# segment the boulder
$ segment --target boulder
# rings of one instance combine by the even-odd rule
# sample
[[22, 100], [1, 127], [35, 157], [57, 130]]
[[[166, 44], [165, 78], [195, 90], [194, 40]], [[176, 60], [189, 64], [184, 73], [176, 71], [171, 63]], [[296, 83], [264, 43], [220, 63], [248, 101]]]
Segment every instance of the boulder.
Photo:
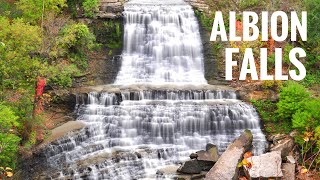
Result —
[[202, 150], [197, 152], [196, 151], [197, 156], [197, 160], [204, 161], [211, 161], [215, 162], [217, 161], [219, 157], [217, 156], [215, 155], [217, 154], [212, 154], [209, 152]]
[[[217, 146], [209, 143], [209, 144], [206, 145], [206, 150], [210, 155], [212, 161], [216, 162], [218, 160], [219, 156], [218, 150]], [[199, 158], [198, 159], [199, 161]]]
[[276, 143], [273, 147], [271, 147], [270, 151], [280, 151], [281, 153], [281, 157], [284, 158], [289, 155], [290, 151], [292, 151], [292, 150], [294, 146], [294, 142], [293, 138], [289, 137], [285, 137], [287, 138], [282, 139]]
[[169, 165], [171, 166], [167, 166], [163, 168], [158, 169], [156, 173], [158, 175], [172, 175], [176, 174], [177, 170], [179, 167], [180, 166], [173, 165]]
[[283, 163], [281, 166], [281, 167], [283, 174], [283, 178], [281, 179], [286, 180], [295, 180], [295, 164], [289, 163]]
[[[204, 150], [196, 152], [197, 156], [197, 160], [199, 165], [203, 171], [209, 171], [217, 161], [219, 157], [218, 156], [216, 153], [212, 153], [209, 151], [205, 151]], [[215, 148], [211, 148], [213, 149]], [[215, 150], [211, 150], [213, 151]]]
[[202, 169], [199, 164], [197, 160], [196, 159], [192, 159], [192, 160], [187, 161], [182, 164], [177, 170], [177, 172], [188, 174], [199, 174], [202, 170]]
[[288, 136], [285, 134], [270, 134], [272, 135], [268, 135], [266, 138], [269, 142], [276, 143], [281, 140], [286, 138]]
[[244, 154], [250, 147], [251, 149], [253, 137], [251, 131], [247, 130], [245, 130], [233, 143], [228, 146], [226, 150], [220, 157], [213, 167], [210, 170], [207, 174], [205, 178], [207, 180], [226, 180], [237, 179], [238, 177], [238, 168], [237, 166], [239, 162], [240, 162]]
[[281, 156], [281, 152], [279, 151], [274, 151], [269, 153], [263, 154], [259, 156], [253, 156], [249, 158], [247, 158], [248, 162], [252, 162], [252, 167], [249, 169], [244, 166], [245, 168], [246, 174], [251, 178], [279, 178], [283, 176], [283, 174], [281, 170], [281, 163], [282, 161]]

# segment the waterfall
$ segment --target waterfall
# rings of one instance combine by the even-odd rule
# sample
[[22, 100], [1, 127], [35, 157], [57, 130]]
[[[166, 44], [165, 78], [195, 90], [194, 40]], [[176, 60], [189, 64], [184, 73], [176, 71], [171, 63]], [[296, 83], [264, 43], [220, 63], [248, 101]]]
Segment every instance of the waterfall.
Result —
[[156, 84], [171, 83], [181, 83], [204, 84], [206, 81], [203, 75], [203, 64], [202, 47], [197, 20], [191, 7], [181, 0], [174, 1], [175, 4], [171, 3], [173, 1], [149, 1], [133, 0], [126, 4], [124, 14], [125, 18], [124, 39], [124, 47], [122, 56], [123, 60], [121, 69], [116, 79], [115, 84], [125, 84], [148, 83]]
[[[265, 138], [260, 128], [258, 115], [252, 106], [240, 101], [235, 91], [216, 87], [210, 89], [202, 88], [208, 86], [204, 77], [202, 47], [198, 25], [191, 6], [181, 0], [172, 1], [166, 0], [132, 0], [126, 4], [124, 14], [125, 20], [123, 57], [121, 69], [114, 84], [122, 87], [137, 84], [148, 87], [142, 90], [133, 90], [129, 88], [120, 92], [91, 92], [84, 98], [79, 97], [76, 109], [78, 116], [77, 120], [85, 123], [86, 127], [79, 132], [60, 139], [50, 144], [45, 151], [46, 158], [51, 167], [59, 173], [53, 178], [92, 179], [115, 179], [119, 180], [140, 179], [174, 178], [155, 175], [158, 169], [167, 165], [178, 164], [188, 159], [191, 153], [205, 148], [207, 143], [212, 143], [218, 146], [220, 154], [224, 151], [228, 145], [246, 129], [250, 129], [254, 137], [253, 143], [255, 154], [261, 154], [265, 148]], [[196, 86], [196, 88], [188, 89], [189, 84]], [[172, 89], [165, 88], [168, 83]], [[156, 88], [148, 88], [156, 84]]]

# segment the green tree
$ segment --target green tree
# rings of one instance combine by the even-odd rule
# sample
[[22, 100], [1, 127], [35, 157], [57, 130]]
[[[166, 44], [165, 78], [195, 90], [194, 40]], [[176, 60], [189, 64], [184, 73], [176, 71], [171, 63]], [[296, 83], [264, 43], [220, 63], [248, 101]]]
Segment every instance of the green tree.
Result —
[[48, 12], [60, 13], [62, 9], [63, 8], [67, 6], [66, 4], [66, 0], [20, 0], [15, 4], [17, 5], [17, 9], [22, 10], [22, 17], [34, 24], [40, 21], [43, 15], [44, 15], [44, 18]]
[[320, 125], [320, 99], [310, 99], [312, 100], [305, 101], [303, 102], [303, 106], [293, 115], [292, 124], [293, 128], [297, 128], [301, 130], [302, 131], [306, 129], [306, 128], [311, 129]]
[[98, 5], [99, 1], [97, 0], [84, 0], [82, 4], [82, 5], [84, 9], [84, 15], [87, 17], [94, 17], [95, 10], [96, 12], [98, 8]]
[[0, 81], [1, 89], [7, 88], [12, 89], [16, 89], [20, 87], [27, 87], [31, 85], [33, 86], [34, 82], [39, 71], [43, 66], [39, 58], [32, 56], [39, 50], [41, 43], [41, 39], [40, 28], [26, 23], [21, 19], [15, 19], [12, 21], [5, 17], [0, 16], [0, 38], [2, 43], [2, 47], [0, 49]]
[[288, 120], [288, 121], [292, 119], [292, 115], [296, 113], [297, 111], [302, 109], [304, 105], [304, 101], [309, 98], [310, 98], [310, 94], [304, 86], [299, 84], [296, 82], [292, 81], [288, 81], [285, 85], [285, 86], [281, 88], [280, 96], [279, 99], [280, 99], [278, 103], [277, 104], [277, 112], [279, 117], [284, 120]]
[[79, 23], [72, 23], [64, 26], [60, 32], [56, 42], [56, 45], [54, 49], [51, 53], [51, 56], [56, 57], [68, 57], [72, 63], [76, 64], [79, 68], [86, 68], [87, 66], [86, 52], [90, 51], [91, 50], [95, 47], [96, 47], [95, 40], [95, 36], [91, 33], [89, 29], [85, 24]]
[[18, 118], [10, 108], [2, 104], [0, 104], [0, 166], [3, 166], [14, 167], [16, 159], [16, 155], [18, 148], [19, 143], [21, 139], [15, 134], [14, 134], [16, 130], [20, 125], [18, 121], [17, 122]]

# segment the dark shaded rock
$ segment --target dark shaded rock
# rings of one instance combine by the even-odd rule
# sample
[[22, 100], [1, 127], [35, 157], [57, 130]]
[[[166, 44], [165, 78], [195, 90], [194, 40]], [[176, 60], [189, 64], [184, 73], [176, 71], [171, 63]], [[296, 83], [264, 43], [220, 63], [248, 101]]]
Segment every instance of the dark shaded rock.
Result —
[[[211, 152], [205, 151], [201, 150], [203, 151], [199, 151], [196, 153], [198, 157], [197, 158], [198, 163], [201, 169], [205, 171], [209, 171], [213, 166], [215, 163], [216, 161], [217, 163], [218, 158], [217, 154], [213, 153], [213, 155]], [[213, 151], [212, 149], [216, 149], [217, 151], [217, 149], [213, 147], [214, 148], [211, 148], [211, 151]]]
[[247, 130], [245, 130], [233, 143], [228, 146], [226, 150], [220, 157], [213, 167], [210, 170], [207, 174], [205, 179], [208, 180], [226, 180], [237, 179], [238, 175], [238, 168], [237, 166], [239, 162], [240, 162], [244, 154], [250, 147], [251, 149], [253, 137], [251, 131]]
[[294, 146], [294, 142], [293, 138], [289, 137], [287, 137], [279, 141], [272, 147], [271, 147], [270, 151], [280, 151], [281, 153], [281, 157], [284, 158], [289, 155], [290, 151], [292, 151], [292, 150]]
[[274, 151], [269, 153], [263, 154], [259, 156], [253, 156], [249, 158], [247, 158], [248, 162], [252, 162], [252, 167], [249, 169], [245, 167], [246, 172], [249, 177], [252, 178], [267, 178], [265, 179], [272, 178], [279, 178], [283, 176], [281, 169], [281, 163], [282, 161], [281, 156], [281, 152], [279, 151]]
[[135, 152], [135, 155], [138, 156], [136, 157], [140, 159], [142, 156], [139, 152]]
[[195, 159], [199, 156], [198, 155], [197, 153], [194, 153], [190, 154], [189, 158], [190, 156], [190, 159]]
[[282, 171], [283, 175], [282, 179], [285, 180], [295, 180], [295, 164], [287, 163], [283, 163], [281, 166]]
[[194, 160], [190, 160], [183, 163], [177, 170], [177, 172], [188, 174], [196, 174], [200, 173], [202, 169], [201, 168], [197, 160], [193, 159]]
[[215, 162], [213, 161], [198, 160], [198, 162], [200, 169], [204, 171], [208, 171], [214, 166]]

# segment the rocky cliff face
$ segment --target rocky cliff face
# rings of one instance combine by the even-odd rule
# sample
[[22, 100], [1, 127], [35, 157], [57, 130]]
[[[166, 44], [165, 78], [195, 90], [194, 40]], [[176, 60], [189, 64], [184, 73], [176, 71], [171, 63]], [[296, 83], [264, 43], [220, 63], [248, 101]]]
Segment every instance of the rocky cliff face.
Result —
[[121, 16], [123, 11], [123, 7], [124, 3], [128, 1], [129, 0], [100, 0], [99, 11], [97, 14], [97, 17], [100, 18], [114, 19], [119, 17]]
[[[100, 0], [99, 10], [97, 13], [97, 17], [100, 18], [114, 19], [120, 17], [121, 17], [123, 10], [123, 4], [131, 0]], [[200, 11], [208, 13], [209, 11], [209, 7], [204, 0], [184, 0], [187, 2], [196, 9]]]
[[191, 6], [200, 11], [207, 13], [209, 13], [209, 7], [206, 3], [205, 0], [185, 0], [185, 1], [190, 3]]

